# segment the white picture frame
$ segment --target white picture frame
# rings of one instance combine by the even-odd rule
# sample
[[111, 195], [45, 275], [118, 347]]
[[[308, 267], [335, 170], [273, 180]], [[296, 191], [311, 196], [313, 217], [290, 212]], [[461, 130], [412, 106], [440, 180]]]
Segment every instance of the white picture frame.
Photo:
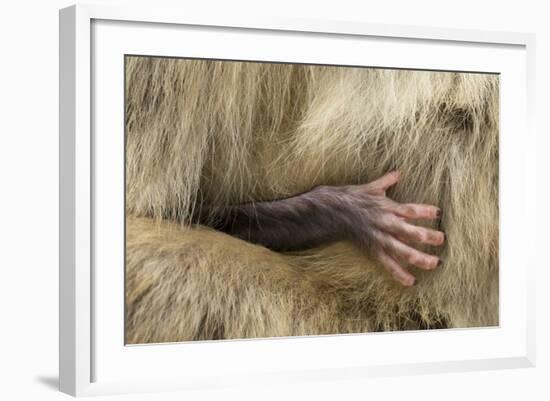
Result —
[[[218, 15], [192, 15], [149, 7], [115, 8], [105, 6], [79, 5], [60, 10], [60, 385], [60, 390], [74, 396], [129, 392], [211, 388], [256, 383], [275, 383], [440, 372], [529, 367], [535, 365], [534, 278], [535, 262], [532, 241], [522, 233], [535, 233], [535, 197], [527, 191], [517, 190], [518, 181], [526, 188], [535, 188], [534, 77], [534, 35], [523, 33], [492, 32], [391, 25], [375, 25], [361, 22], [296, 20], [289, 18], [259, 18], [239, 20]], [[122, 88], [104, 103], [96, 101], [104, 92], [91, 84], [94, 76], [112, 89], [120, 84], [120, 76], [112, 77], [109, 69], [122, 65], [121, 53], [185, 56], [174, 53], [169, 40], [155, 52], [150, 49], [167, 35], [189, 34], [185, 29], [207, 35], [213, 32], [238, 41], [233, 34], [246, 38], [256, 34], [275, 45], [262, 52], [252, 46], [236, 58], [246, 57], [246, 51], [253, 52], [255, 59], [277, 60], [277, 46], [283, 36], [308, 40], [322, 36], [327, 43], [337, 37], [344, 41], [384, 41], [384, 46], [406, 45], [425, 53], [424, 61], [406, 60], [406, 48], [390, 57], [381, 50], [373, 50], [382, 61], [375, 66], [500, 72], [507, 77], [501, 95], [502, 132], [501, 137], [501, 322], [500, 327], [443, 331], [252, 340], [187, 345], [185, 363], [176, 364], [183, 346], [177, 344], [125, 347], [119, 325], [109, 323], [121, 317], [118, 308], [109, 316], [101, 311], [117, 303], [124, 293], [119, 280], [123, 270], [117, 250], [97, 254], [93, 243], [104, 240], [98, 235], [107, 220], [115, 225], [123, 219], [124, 209], [120, 201], [106, 214], [103, 199], [95, 194], [120, 185], [119, 174], [112, 174], [112, 182], [98, 181], [104, 163], [110, 170], [120, 168], [116, 153], [123, 137], [123, 120], [102, 113], [101, 107], [121, 111]], [[452, 350], [423, 358], [413, 353], [398, 357], [382, 352], [367, 359], [363, 352], [351, 352], [344, 358], [335, 351], [389, 347], [398, 351], [401, 344], [416, 344], [418, 348], [432, 344], [457, 344]], [[105, 123], [106, 130], [119, 130], [118, 142], [106, 148], [104, 138], [97, 143], [93, 133]], [[118, 277], [93, 274], [98, 262], [111, 259]], [[464, 52], [463, 68], [449, 68], [453, 54]], [[215, 357], [220, 358], [218, 371], [207, 365]], [[102, 302], [93, 297], [99, 286], [102, 292]], [[315, 358], [322, 346], [324, 365]], [[237, 50], [226, 45], [226, 59]], [[364, 63], [344, 54], [350, 64]], [[288, 60], [298, 60], [298, 53], [288, 56]], [[205, 35], [202, 43], [207, 47], [208, 39]], [[440, 59], [433, 55], [436, 46]]]

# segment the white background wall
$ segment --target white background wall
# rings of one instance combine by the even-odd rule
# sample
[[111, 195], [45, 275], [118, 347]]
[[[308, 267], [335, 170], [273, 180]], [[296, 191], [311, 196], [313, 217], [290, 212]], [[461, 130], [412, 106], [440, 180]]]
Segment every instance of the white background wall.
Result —
[[[70, 1], [49, 1], [28, 0], [17, 2], [3, 2], [1, 10], [0, 113], [0, 266], [0, 400], [47, 400], [69, 398], [57, 392], [58, 272], [58, 9], [70, 5]], [[541, 251], [537, 275], [537, 332], [538, 362], [536, 368], [531, 369], [376, 379], [355, 383], [344, 381], [279, 388], [253, 388], [190, 394], [173, 393], [123, 396], [106, 398], [139, 400], [190, 399], [282, 399], [387, 398], [464, 400], [471, 397], [475, 399], [550, 399], [550, 351], [548, 345], [550, 323], [548, 282], [550, 275], [545, 254], [549, 246], [545, 228], [550, 221], [544, 207], [549, 204], [548, 177], [550, 156], [538, 160], [538, 190], [538, 247]], [[527, 1], [516, 2], [467, 0], [443, 1], [398, 1], [380, 0], [375, 2], [339, 0], [330, 2], [286, 0], [259, 2], [204, 0], [200, 3], [182, 0], [153, 2], [158, 7], [176, 3], [189, 10], [214, 10], [228, 14], [242, 13], [347, 20], [363, 20], [367, 22], [532, 32], [537, 34], [537, 130], [542, 154], [549, 152], [546, 119], [550, 110], [547, 94], [549, 89], [550, 47], [549, 12], [545, 10], [545, 2]], [[99, 1], [95, 3], [127, 4], [131, 1]]]

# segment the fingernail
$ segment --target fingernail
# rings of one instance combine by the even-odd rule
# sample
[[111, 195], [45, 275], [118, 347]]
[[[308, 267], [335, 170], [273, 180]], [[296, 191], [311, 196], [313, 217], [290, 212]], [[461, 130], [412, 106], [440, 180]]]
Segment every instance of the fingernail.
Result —
[[447, 236], [445, 232], [443, 232], [444, 240], [445, 243], [447, 240]]
[[440, 218], [442, 214], [442, 213], [441, 209], [438, 209], [436, 215], [437, 218]]
[[441, 266], [443, 262], [442, 259], [439, 259], [438, 264], [437, 262], [437, 266]]

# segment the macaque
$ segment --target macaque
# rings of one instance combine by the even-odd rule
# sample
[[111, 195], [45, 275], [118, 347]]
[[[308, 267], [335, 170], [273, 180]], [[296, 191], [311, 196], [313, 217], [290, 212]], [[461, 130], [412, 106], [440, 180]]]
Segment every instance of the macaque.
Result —
[[[416, 204], [401, 204], [386, 197], [386, 190], [399, 181], [399, 172], [392, 172], [366, 185], [329, 186], [319, 186], [308, 192], [284, 199], [230, 206], [219, 211], [213, 227], [244, 240], [261, 245], [276, 251], [298, 251], [315, 247], [340, 240], [351, 240], [372, 254], [398, 282], [405, 286], [412, 286], [415, 281], [414, 276], [403, 266], [401, 261], [426, 270], [432, 270], [441, 264], [441, 259], [417, 250], [410, 245], [410, 241], [439, 246], [445, 241], [445, 234], [439, 231], [409, 224], [405, 219], [435, 219], [441, 217], [441, 210], [435, 206]], [[207, 219], [203, 218], [202, 223], [208, 223]]]
[[125, 257], [126, 344], [148, 343], [491, 326], [499, 325], [499, 75], [490, 74], [332, 66], [127, 56], [125, 61], [126, 97], [126, 246]]

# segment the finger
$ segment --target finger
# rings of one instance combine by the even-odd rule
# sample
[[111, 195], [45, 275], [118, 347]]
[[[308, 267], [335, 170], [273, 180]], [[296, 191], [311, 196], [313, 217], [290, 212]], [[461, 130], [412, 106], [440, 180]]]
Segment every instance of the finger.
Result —
[[411, 245], [409, 244], [410, 240], [409, 239], [402, 237], [401, 237], [398, 235], [395, 236], [397, 240], [402, 242], [407, 245]]
[[378, 258], [387, 271], [391, 274], [393, 278], [403, 285], [407, 287], [414, 285], [415, 279], [413, 275], [411, 274], [403, 267], [393, 258], [381, 249], [378, 254]]
[[[408, 265], [407, 261], [402, 258], [401, 258], [398, 256], [393, 255], [392, 258], [396, 260], [400, 265], [406, 266]], [[410, 245], [407, 239], [398, 237], [396, 235], [396, 239], [399, 241], [400, 241], [405, 244], [410, 246]]]
[[403, 220], [396, 217], [395, 219], [391, 219], [391, 221], [385, 229], [395, 236], [400, 240], [404, 239], [407, 241], [401, 241], [404, 242], [412, 241], [430, 245], [441, 246], [445, 241], [445, 233], [428, 228], [410, 224]]
[[393, 171], [388, 173], [374, 181], [368, 184], [369, 188], [370, 188], [374, 191], [382, 192], [383, 193], [391, 186], [395, 184], [399, 181], [400, 177], [400, 171]]
[[441, 217], [441, 209], [435, 206], [422, 204], [402, 204], [396, 203], [392, 209], [392, 212], [401, 217], [409, 219], [436, 219]]
[[385, 235], [381, 241], [385, 249], [396, 257], [405, 261], [411, 265], [427, 270], [432, 270], [441, 264], [441, 259], [435, 256], [424, 253], [398, 240], [390, 235]]

